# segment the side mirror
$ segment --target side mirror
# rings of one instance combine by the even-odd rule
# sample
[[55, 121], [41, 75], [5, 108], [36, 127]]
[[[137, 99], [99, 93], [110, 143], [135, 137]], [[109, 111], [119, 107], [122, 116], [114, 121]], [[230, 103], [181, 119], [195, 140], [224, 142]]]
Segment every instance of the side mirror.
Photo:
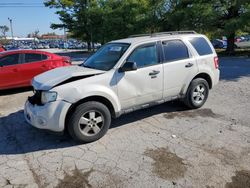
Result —
[[122, 72], [131, 71], [137, 70], [137, 66], [136, 62], [130, 62], [128, 61], [124, 63], [123, 66], [119, 68], [118, 72]]

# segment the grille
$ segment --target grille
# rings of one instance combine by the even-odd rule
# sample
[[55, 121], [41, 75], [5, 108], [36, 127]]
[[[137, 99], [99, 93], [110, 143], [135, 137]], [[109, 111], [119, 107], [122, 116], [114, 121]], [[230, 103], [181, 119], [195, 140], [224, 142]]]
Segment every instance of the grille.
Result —
[[42, 105], [41, 100], [41, 95], [42, 91], [36, 90], [34, 91], [34, 95], [30, 97], [28, 97], [28, 101], [33, 105]]

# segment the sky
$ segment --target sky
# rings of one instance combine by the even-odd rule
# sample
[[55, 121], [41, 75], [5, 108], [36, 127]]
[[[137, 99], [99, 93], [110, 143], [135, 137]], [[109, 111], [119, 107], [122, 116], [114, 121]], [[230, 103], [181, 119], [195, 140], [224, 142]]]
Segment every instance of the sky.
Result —
[[[0, 25], [6, 25], [10, 28], [10, 23], [8, 19], [9, 18], [11, 18], [13, 23], [13, 30], [14, 36], [23, 37], [25, 37], [30, 33], [34, 32], [36, 30], [40, 30], [39, 34], [41, 34], [49, 32], [54, 32], [58, 34], [63, 34], [63, 30], [53, 30], [50, 28], [50, 24], [53, 23], [61, 23], [58, 17], [59, 16], [55, 14], [56, 9], [52, 9], [43, 6], [43, 0], [0, 0]], [[11, 36], [10, 30], [7, 36]]]

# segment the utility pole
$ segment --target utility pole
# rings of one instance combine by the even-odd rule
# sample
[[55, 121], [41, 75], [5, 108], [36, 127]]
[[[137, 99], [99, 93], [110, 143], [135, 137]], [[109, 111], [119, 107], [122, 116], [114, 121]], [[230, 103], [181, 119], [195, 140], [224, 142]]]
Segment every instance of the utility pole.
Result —
[[11, 34], [12, 40], [13, 41], [14, 40], [13, 29], [12, 24], [12, 20], [13, 19], [9, 18], [8, 19], [10, 23]]

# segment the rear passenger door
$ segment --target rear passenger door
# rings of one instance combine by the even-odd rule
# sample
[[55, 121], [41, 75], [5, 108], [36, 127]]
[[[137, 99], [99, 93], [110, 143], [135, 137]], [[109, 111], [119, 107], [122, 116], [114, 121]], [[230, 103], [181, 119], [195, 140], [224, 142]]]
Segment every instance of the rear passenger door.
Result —
[[20, 68], [20, 76], [23, 82], [24, 83], [29, 84], [34, 76], [35, 76], [41, 73], [46, 71], [47, 70], [45, 62], [48, 57], [45, 55], [37, 53], [24, 53], [23, 55], [23, 59], [22, 64]]
[[162, 41], [163, 54], [163, 58], [164, 80], [164, 90], [163, 94], [164, 98], [171, 97], [175, 98], [178, 95], [182, 92], [182, 89], [189, 84], [193, 77], [198, 73], [198, 69], [197, 64], [195, 59], [192, 55], [186, 44], [181, 40], [180, 39], [176, 39], [174, 40], [170, 40]]

